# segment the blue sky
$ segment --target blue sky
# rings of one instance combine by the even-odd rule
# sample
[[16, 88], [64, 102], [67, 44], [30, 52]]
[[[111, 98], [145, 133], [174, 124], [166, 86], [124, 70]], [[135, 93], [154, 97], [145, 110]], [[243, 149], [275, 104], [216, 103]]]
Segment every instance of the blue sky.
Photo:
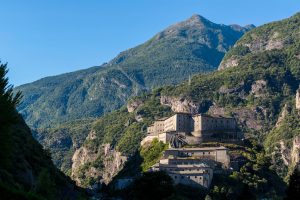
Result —
[[245, 25], [252, 24], [258, 25], [288, 17], [300, 11], [300, 5], [299, 0], [253, 0], [249, 1], [239, 0], [25, 0], [0, 0], [0, 58], [2, 62], [8, 62], [10, 82], [15, 85], [27, 83], [46, 76], [59, 74], [98, 65], [108, 61], [114, 57], [120, 52], [137, 45], [151, 38], [154, 34], [175, 23], [184, 20], [194, 14], [199, 14], [216, 23]]

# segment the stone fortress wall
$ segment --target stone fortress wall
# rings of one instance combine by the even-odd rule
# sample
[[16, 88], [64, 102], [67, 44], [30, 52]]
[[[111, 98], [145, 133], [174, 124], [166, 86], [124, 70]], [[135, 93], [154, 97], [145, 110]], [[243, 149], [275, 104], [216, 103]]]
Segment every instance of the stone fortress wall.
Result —
[[236, 122], [234, 118], [230, 118], [217, 116], [201, 115], [203, 114], [192, 115], [188, 113], [178, 113], [168, 118], [163, 118], [156, 121], [151, 125], [147, 129], [148, 136], [141, 142], [141, 146], [147, 142], [151, 141], [156, 138], [165, 143], [169, 142], [172, 135], [176, 134], [180, 134], [187, 138], [187, 141], [189, 141], [193, 144], [200, 143], [204, 141], [208, 141], [233, 140], [238, 139], [238, 136]]

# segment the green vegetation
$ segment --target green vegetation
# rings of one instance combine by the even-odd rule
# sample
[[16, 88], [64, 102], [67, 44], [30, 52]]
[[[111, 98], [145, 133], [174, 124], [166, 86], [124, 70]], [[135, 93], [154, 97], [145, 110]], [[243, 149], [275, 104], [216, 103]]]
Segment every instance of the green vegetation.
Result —
[[122, 52], [115, 58], [108, 63], [88, 69], [52, 77], [48, 77], [16, 88], [16, 91], [21, 91], [24, 95], [22, 103], [18, 106], [18, 110], [22, 113], [27, 123], [34, 128], [42, 128], [55, 127], [59, 124], [70, 121], [92, 117], [97, 117], [121, 107], [130, 98], [144, 91], [148, 91], [155, 87], [179, 83], [194, 74], [209, 72], [215, 70], [218, 66], [225, 53], [249, 28], [236, 27], [215, 24], [199, 16], [194, 16], [185, 22], [179, 23], [159, 33], [148, 41], [134, 48]]
[[[105, 137], [106, 132], [97, 130], [109, 130], [116, 126], [121, 126], [116, 131], [112, 131], [119, 140], [111, 142], [117, 146], [121, 140], [123, 145], [127, 143], [132, 145], [125, 145], [125, 149], [118, 148], [127, 155], [132, 155], [133, 150], [138, 151], [137, 144], [133, 145], [132, 141], [140, 141], [143, 129], [157, 118], [173, 114], [168, 108], [160, 105], [160, 96], [167, 96], [191, 99], [200, 106], [199, 111], [204, 113], [209, 112], [208, 108], [212, 105], [224, 109], [225, 114], [235, 117], [241, 130], [247, 138], [253, 138], [258, 144], [253, 144], [244, 148], [240, 147], [231, 152], [244, 157], [247, 161], [238, 172], [216, 178], [217, 183], [213, 184], [213, 190], [209, 192], [210, 197], [219, 198], [226, 196], [227, 200], [234, 196], [245, 195], [255, 198], [279, 198], [283, 196], [285, 185], [278, 176], [284, 177], [288, 174], [288, 169], [281, 174], [277, 171], [279, 167], [270, 155], [281, 138], [288, 146], [293, 137], [299, 134], [299, 126], [298, 115], [294, 108], [295, 92], [300, 82], [300, 62], [298, 58], [300, 43], [299, 39], [295, 33], [299, 29], [290, 29], [290, 34], [285, 34], [294, 43], [284, 43], [281, 49], [256, 50], [243, 48], [243, 37], [237, 46], [230, 51], [231, 56], [238, 56], [238, 66], [206, 74], [192, 76], [190, 84], [186, 81], [178, 85], [159, 88], [154, 90], [149, 94], [144, 94], [131, 100], [143, 102], [134, 112], [130, 113], [123, 109], [116, 111], [102, 117], [98, 120], [102, 126], [94, 127], [99, 137], [93, 143], [93, 149], [97, 149], [104, 142], [100, 138]], [[162, 148], [159, 144], [154, 142], [151, 146], [140, 149], [140, 156], [145, 160], [141, 162], [142, 169], [146, 170], [159, 156]], [[260, 42], [265, 43], [263, 35], [260, 39], [260, 31], [267, 26], [273, 27], [267, 32], [271, 34], [277, 32], [277, 26], [284, 26], [285, 23], [289, 24], [298, 23], [298, 28], [300, 24], [300, 15], [298, 14], [287, 20], [266, 25], [253, 30], [246, 35], [256, 35], [255, 45]], [[289, 114], [277, 129], [273, 129], [281, 112], [286, 103], [291, 109]], [[144, 121], [136, 121], [137, 116], [141, 117]], [[133, 121], [125, 123], [130, 116]], [[111, 121], [119, 123], [111, 125]], [[132, 131], [126, 133], [127, 128]], [[261, 145], [268, 151], [264, 151]], [[230, 148], [236, 147], [226, 145]], [[105, 120], [110, 121], [105, 124]]]
[[148, 170], [151, 166], [158, 162], [164, 150], [168, 148], [168, 144], [165, 144], [161, 142], [156, 139], [154, 139], [151, 143], [150, 145], [146, 145], [141, 148], [140, 153], [141, 156], [143, 160], [143, 162], [141, 165], [142, 169], [144, 172]]
[[300, 192], [300, 173], [299, 166], [297, 166], [292, 174], [290, 178], [288, 190], [287, 188], [287, 195], [285, 199], [286, 200], [293, 200], [299, 198]]
[[135, 180], [132, 187], [132, 191], [130, 191], [130, 195], [128, 199], [145, 200], [151, 200], [155, 199], [160, 200], [166, 199], [171, 196], [174, 191], [173, 182], [172, 178], [167, 175], [166, 173], [162, 172], [149, 173], [146, 172], [140, 177]]
[[[145, 43], [121, 53], [108, 63], [88, 69], [52, 77], [47, 77], [32, 83], [17, 87], [15, 91], [22, 91], [24, 97], [18, 109], [30, 127], [34, 129], [34, 136], [45, 148], [50, 150], [55, 165], [66, 173], [70, 174], [71, 158], [75, 148], [80, 147], [91, 128], [93, 122], [99, 117], [123, 106], [127, 100], [159, 86], [177, 84], [194, 74], [210, 72], [217, 68], [225, 53], [249, 28], [237, 27], [214, 24], [199, 16], [194, 16], [185, 22], [177, 24], [159, 33]], [[153, 116], [150, 109], [154, 106], [159, 106], [160, 102], [153, 99], [156, 103], [147, 101], [145, 105], [137, 112], [148, 118], [158, 117], [165, 114], [160, 112], [168, 112], [167, 108], [157, 111]], [[100, 139], [107, 143], [116, 143], [123, 131], [117, 130], [121, 127], [111, 127], [100, 134], [106, 136]], [[132, 148], [124, 142], [128, 141], [137, 142], [141, 134], [133, 136], [127, 131], [127, 138], [117, 145], [119, 150], [130, 154], [139, 147]]]
[[6, 64], [0, 64], [0, 111], [1, 115], [0, 120], [0, 184], [1, 198], [6, 199], [61, 199], [62, 197], [75, 199], [80, 197], [80, 192], [69, 178], [56, 169], [51, 160], [50, 154], [42, 149], [42, 146], [34, 140], [29, 129], [21, 117], [16, 111], [15, 107], [19, 101], [21, 96], [20, 93], [13, 95], [12, 92], [12, 86], [8, 85], [8, 80], [5, 76], [7, 72]]

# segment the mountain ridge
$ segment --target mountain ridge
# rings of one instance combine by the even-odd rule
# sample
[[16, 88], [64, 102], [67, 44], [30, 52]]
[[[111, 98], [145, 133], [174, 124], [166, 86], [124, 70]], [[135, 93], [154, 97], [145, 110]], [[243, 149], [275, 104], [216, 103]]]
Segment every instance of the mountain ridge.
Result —
[[[169, 85], [176, 84], [194, 74], [208, 72], [216, 69], [220, 62], [224, 54], [247, 29], [235, 30], [229, 26], [219, 25], [206, 20], [210, 26], [199, 28], [199, 19], [190, 19], [196, 21], [196, 25], [189, 24], [189, 20], [181, 22], [171, 27], [175, 34], [164, 37], [156, 38], [163, 32], [170, 29], [170, 27], [157, 34], [144, 43], [135, 47], [122, 52], [110, 61], [99, 66], [55, 76], [47, 77], [34, 82], [20, 86], [15, 89], [23, 92], [24, 96], [23, 101], [18, 108], [28, 124], [33, 128], [52, 127], [58, 124], [72, 120], [91, 117], [98, 117], [105, 113], [109, 112], [124, 105], [128, 98], [162, 85]], [[205, 21], [202, 17], [200, 21]]]

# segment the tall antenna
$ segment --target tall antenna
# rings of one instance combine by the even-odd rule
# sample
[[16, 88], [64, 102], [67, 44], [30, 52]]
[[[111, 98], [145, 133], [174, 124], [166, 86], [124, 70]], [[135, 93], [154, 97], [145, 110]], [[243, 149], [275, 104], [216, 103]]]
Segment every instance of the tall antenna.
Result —
[[190, 86], [191, 84], [191, 75], [189, 75], [188, 85]]

